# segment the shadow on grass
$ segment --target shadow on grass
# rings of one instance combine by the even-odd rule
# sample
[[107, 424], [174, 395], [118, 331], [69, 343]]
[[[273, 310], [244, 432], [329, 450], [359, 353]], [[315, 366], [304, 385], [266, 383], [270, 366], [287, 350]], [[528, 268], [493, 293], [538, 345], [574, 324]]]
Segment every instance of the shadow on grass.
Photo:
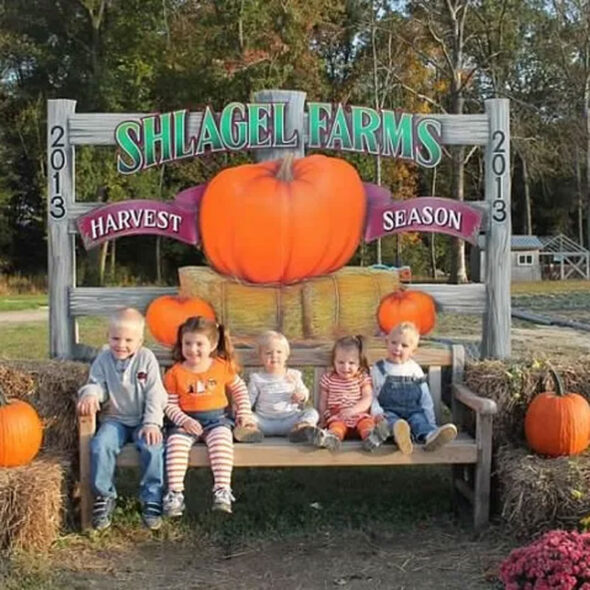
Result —
[[[440, 466], [387, 467], [346, 468], [236, 469], [233, 476], [233, 490], [237, 499], [232, 516], [212, 512], [212, 477], [209, 469], [190, 469], [187, 478], [185, 523], [216, 542], [228, 543], [232, 540], [237, 543], [260, 538], [284, 537], [296, 534], [303, 534], [327, 527], [334, 529], [353, 529], [369, 527], [374, 524], [402, 528], [415, 526], [416, 522], [439, 517], [448, 517], [451, 512], [451, 484], [450, 469]], [[134, 495], [138, 475], [127, 469], [126, 475], [119, 478], [119, 488], [122, 494]]]

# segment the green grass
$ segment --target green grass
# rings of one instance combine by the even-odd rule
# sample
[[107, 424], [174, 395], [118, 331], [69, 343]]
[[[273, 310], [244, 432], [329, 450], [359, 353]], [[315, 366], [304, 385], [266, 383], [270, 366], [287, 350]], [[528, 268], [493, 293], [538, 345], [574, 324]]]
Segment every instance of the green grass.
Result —
[[48, 306], [48, 298], [46, 294], [14, 294], [12, 295], [4, 295], [0, 296], [0, 312], [11, 311], [34, 310], [42, 306]]

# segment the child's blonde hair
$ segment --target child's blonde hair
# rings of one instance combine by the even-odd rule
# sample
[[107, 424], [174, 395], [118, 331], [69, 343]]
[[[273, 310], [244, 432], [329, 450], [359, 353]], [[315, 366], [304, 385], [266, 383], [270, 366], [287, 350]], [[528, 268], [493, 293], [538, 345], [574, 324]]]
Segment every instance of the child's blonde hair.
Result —
[[290, 354], [290, 346], [287, 338], [281, 333], [273, 330], [269, 330], [264, 332], [258, 337], [257, 342], [257, 352], [259, 356], [262, 352], [263, 348], [269, 345], [270, 342], [277, 341], [281, 343], [284, 346], [286, 353], [287, 358]]
[[331, 355], [331, 362], [332, 368], [334, 368], [335, 358], [337, 350], [348, 350], [353, 349], [357, 351], [359, 355], [359, 364], [360, 370], [369, 373], [370, 370], [368, 361], [364, 351], [365, 347], [364, 338], [360, 334], [355, 336], [347, 336], [339, 338], [334, 344]]
[[118, 328], [125, 327], [136, 328], [141, 335], [143, 335], [145, 327], [145, 320], [143, 315], [137, 309], [129, 307], [117, 310], [109, 318], [109, 322], [108, 327], [110, 332], [110, 328]]
[[187, 333], [202, 333], [207, 337], [214, 349], [211, 356], [225, 359], [229, 364], [231, 370], [237, 373], [239, 368], [235, 358], [234, 349], [230, 338], [229, 331], [223, 325], [202, 316], [194, 316], [189, 318], [182, 324], [178, 327], [176, 342], [173, 349], [173, 359], [178, 362], [184, 361], [185, 359], [182, 353], [182, 343], [183, 335]]
[[407, 333], [413, 336], [414, 341], [414, 345], [415, 349], [418, 346], [420, 338], [420, 333], [415, 323], [409, 321], [405, 321], [398, 324], [390, 330], [389, 335], [396, 333], [404, 334]]

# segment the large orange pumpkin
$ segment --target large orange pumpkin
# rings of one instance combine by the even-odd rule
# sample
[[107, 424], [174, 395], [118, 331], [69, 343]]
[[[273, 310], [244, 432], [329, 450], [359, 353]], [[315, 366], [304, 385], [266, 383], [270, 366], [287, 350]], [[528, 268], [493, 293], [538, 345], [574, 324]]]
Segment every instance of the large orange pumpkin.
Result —
[[0, 467], [13, 467], [28, 464], [37, 454], [41, 446], [43, 431], [43, 426], [35, 409], [29, 403], [16, 399], [8, 400], [0, 388]]
[[565, 393], [563, 383], [559, 375], [551, 367], [550, 372], [555, 382], [556, 392], [544, 392], [535, 396], [527, 409], [525, 417], [525, 433], [527, 441], [532, 450], [538, 453], [554, 457], [581, 453], [588, 447], [590, 436], [590, 406], [584, 397], [576, 393]]
[[400, 290], [391, 293], [382, 298], [378, 308], [377, 316], [378, 324], [383, 332], [388, 333], [394, 327], [400, 323], [406, 321], [413, 322], [422, 336], [433, 329], [436, 319], [436, 308], [434, 300], [431, 296], [424, 292], [411, 290]]
[[200, 229], [205, 253], [210, 263], [218, 272], [254, 283], [293, 283], [305, 278], [326, 274], [341, 268], [354, 254], [362, 234], [366, 208], [366, 200], [362, 182], [354, 167], [343, 160], [320, 155], [313, 155], [299, 159], [289, 156], [282, 160], [238, 166], [223, 170], [209, 183], [202, 199], [199, 216]]
[[154, 299], [149, 306], [146, 313], [146, 321], [152, 335], [157, 341], [166, 346], [172, 347], [175, 343], [179, 326], [190, 317], [200, 315], [210, 319], [215, 320], [215, 313], [210, 304], [203, 300], [195, 297], [187, 298], [170, 295], [166, 295]]

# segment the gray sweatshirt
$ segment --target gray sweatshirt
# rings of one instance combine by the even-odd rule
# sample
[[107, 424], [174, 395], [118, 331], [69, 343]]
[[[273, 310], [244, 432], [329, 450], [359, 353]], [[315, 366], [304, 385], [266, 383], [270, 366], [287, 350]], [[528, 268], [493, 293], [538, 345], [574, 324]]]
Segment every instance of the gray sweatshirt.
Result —
[[134, 355], [125, 361], [117, 361], [108, 348], [102, 350], [91, 365], [88, 381], [78, 392], [79, 399], [92, 395], [97, 397], [101, 405], [100, 419], [118, 421], [128, 426], [151, 425], [162, 426], [164, 410], [167, 400], [167, 393], [162, 383], [158, 361], [151, 350], [141, 347]]

